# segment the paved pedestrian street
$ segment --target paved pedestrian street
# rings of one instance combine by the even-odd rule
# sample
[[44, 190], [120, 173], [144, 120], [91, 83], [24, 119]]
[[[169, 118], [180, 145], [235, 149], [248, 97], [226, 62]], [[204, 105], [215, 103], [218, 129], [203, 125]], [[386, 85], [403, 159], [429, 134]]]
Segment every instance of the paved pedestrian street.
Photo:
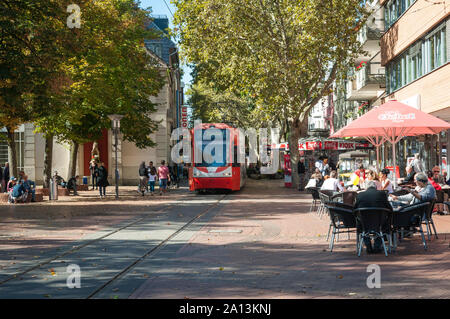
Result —
[[[56, 204], [47, 202], [25, 206], [0, 205], [0, 298], [190, 298], [448, 298], [450, 289], [450, 216], [434, 216], [439, 238], [428, 240], [429, 249], [424, 251], [419, 233], [401, 242], [397, 250], [387, 257], [382, 254], [356, 256], [355, 234], [342, 235], [331, 253], [326, 239], [329, 223], [328, 217], [310, 213], [311, 195], [285, 188], [281, 180], [249, 180], [241, 192], [226, 194], [197, 195], [182, 187], [164, 196], [140, 196], [130, 188], [121, 200], [115, 201], [111, 192], [106, 200], [94, 199], [93, 192], [81, 192], [80, 198], [62, 197]], [[80, 266], [80, 288], [68, 288], [68, 265]], [[367, 282], [372, 273], [367, 271], [367, 267], [374, 264], [380, 267], [380, 288], [368, 288]]]

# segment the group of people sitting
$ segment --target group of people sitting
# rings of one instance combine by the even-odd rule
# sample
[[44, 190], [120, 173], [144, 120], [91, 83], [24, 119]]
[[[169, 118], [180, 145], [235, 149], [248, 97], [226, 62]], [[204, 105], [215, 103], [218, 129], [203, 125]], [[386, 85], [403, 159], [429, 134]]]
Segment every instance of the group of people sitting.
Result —
[[[386, 192], [378, 189], [377, 183], [373, 180], [369, 180], [366, 185], [368, 186], [365, 191], [358, 193], [354, 206], [354, 209], [361, 208], [371, 208], [373, 207], [386, 208], [390, 210], [397, 209], [407, 206], [425, 202], [430, 202], [436, 198], [436, 191], [432, 184], [430, 183], [427, 175], [423, 173], [418, 173], [414, 175], [414, 180], [416, 187], [412, 190], [408, 190], [409, 194], [398, 196], [391, 194], [386, 197]], [[377, 237], [373, 244], [369, 238], [364, 238], [365, 245], [368, 253], [377, 253], [383, 250], [382, 239]]]
[[355, 173], [358, 177], [359, 181], [358, 181], [357, 185], [348, 185], [347, 188], [342, 185], [344, 184], [340, 182], [338, 178], [338, 174], [336, 170], [332, 170], [329, 175], [323, 176], [318, 168], [314, 172], [305, 188], [314, 187], [318, 187], [322, 190], [329, 190], [337, 192], [342, 192], [346, 190], [356, 190], [367, 189], [367, 183], [373, 180], [376, 186], [377, 190], [386, 190], [390, 193], [394, 192], [393, 191], [392, 183], [388, 177], [390, 173], [389, 169], [383, 169], [379, 175], [374, 170], [370, 170], [366, 171], [362, 165], [361, 165]]
[[12, 204], [23, 203], [27, 202], [30, 193], [31, 195], [31, 201], [34, 202], [35, 200], [35, 190], [36, 186], [34, 181], [29, 180], [27, 175], [23, 171], [19, 171], [19, 178], [11, 176], [6, 186], [6, 190], [8, 193], [8, 202]]
[[[385, 168], [378, 174], [373, 170], [367, 170], [361, 165], [355, 173], [359, 179], [356, 185], [349, 185], [347, 189], [344, 186], [339, 180], [337, 171], [331, 171], [329, 175], [325, 176], [321, 174], [320, 169], [316, 169], [306, 187], [318, 187], [322, 190], [329, 190], [337, 192], [342, 192], [346, 190], [359, 190], [359, 192], [356, 197], [354, 208], [365, 208], [374, 207], [387, 208], [391, 210], [407, 206], [425, 202], [430, 202], [436, 198], [436, 191], [440, 191], [442, 183], [445, 183], [445, 176], [440, 174], [440, 167], [434, 167], [432, 171], [425, 172], [416, 172], [413, 166], [409, 166], [406, 168], [408, 176], [399, 185], [410, 187], [401, 189], [407, 193], [401, 196], [394, 195], [394, 189], [393, 184], [389, 178], [390, 170]], [[368, 253], [376, 253], [383, 251], [381, 238], [376, 238], [373, 245], [368, 237], [365, 241], [366, 248]]]

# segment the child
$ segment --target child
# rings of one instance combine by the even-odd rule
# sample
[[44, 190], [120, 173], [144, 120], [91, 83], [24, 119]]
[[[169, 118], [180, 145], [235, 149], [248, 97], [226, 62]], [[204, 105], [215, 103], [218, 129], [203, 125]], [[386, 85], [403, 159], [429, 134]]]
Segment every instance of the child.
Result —
[[154, 194], [155, 184], [157, 177], [157, 172], [155, 167], [153, 166], [152, 165], [149, 169], [149, 180], [150, 192], [153, 197]]

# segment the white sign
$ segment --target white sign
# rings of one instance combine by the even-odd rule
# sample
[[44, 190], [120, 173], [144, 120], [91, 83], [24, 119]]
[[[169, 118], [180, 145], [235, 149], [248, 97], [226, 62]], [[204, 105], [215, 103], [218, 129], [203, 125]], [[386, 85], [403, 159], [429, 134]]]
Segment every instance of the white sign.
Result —
[[415, 113], [401, 114], [400, 112], [396, 111], [389, 111], [391, 112], [386, 112], [379, 115], [378, 118], [379, 120], [386, 121], [391, 121], [395, 123], [401, 123], [405, 121], [406, 120], [413, 120], [417, 117], [415, 117]]
[[401, 101], [401, 103], [403, 103], [416, 109], [421, 110], [421, 98], [420, 94], [418, 94], [411, 97]]

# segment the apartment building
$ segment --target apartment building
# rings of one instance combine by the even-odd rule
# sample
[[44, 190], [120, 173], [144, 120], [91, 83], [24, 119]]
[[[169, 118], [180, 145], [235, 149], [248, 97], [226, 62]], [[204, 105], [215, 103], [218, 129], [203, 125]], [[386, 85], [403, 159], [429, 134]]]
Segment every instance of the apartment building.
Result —
[[[381, 0], [380, 4], [384, 7], [385, 23], [385, 32], [381, 39], [381, 64], [386, 70], [386, 95], [382, 100], [383, 102], [393, 99], [400, 101], [445, 120], [450, 122], [450, 21], [450, 0]], [[419, 138], [406, 138], [400, 144], [402, 157], [406, 158], [419, 151], [424, 158], [428, 169], [435, 165], [441, 165], [443, 156], [449, 143], [449, 134], [445, 133], [438, 136], [427, 136]]]
[[354, 64], [349, 66], [347, 80], [335, 83], [333, 92], [334, 110], [333, 122], [335, 131], [347, 125], [352, 121], [365, 113], [374, 106], [381, 104], [381, 99], [385, 92], [386, 81], [385, 76], [385, 69], [381, 62], [381, 50], [380, 41], [385, 30], [384, 15], [384, 8], [378, 0], [368, 1], [367, 5], [371, 8], [372, 12], [366, 23], [358, 31], [357, 38], [361, 45], [364, 53], [359, 55], [354, 62]]

